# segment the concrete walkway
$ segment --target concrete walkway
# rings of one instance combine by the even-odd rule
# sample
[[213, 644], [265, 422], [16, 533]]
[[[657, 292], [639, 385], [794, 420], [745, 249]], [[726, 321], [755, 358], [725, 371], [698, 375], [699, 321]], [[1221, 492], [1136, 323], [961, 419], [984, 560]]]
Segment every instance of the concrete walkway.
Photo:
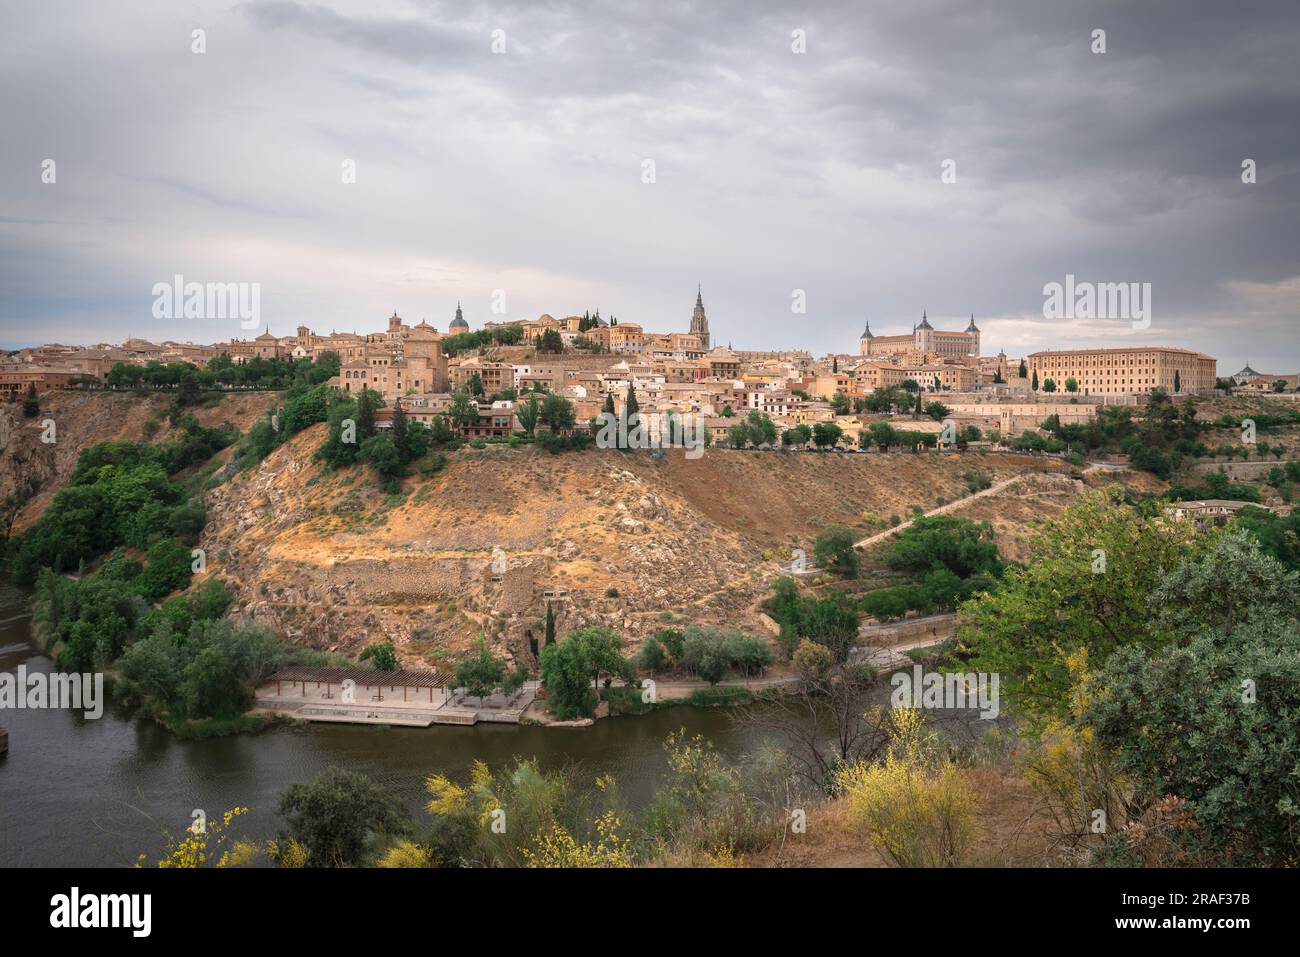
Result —
[[488, 696], [481, 701], [461, 695], [444, 696], [434, 693], [432, 701], [420, 701], [416, 695], [405, 701], [400, 693], [387, 696], [381, 701], [364, 695], [365, 700], [343, 702], [338, 694], [328, 698], [317, 689], [309, 689], [306, 694], [277, 693], [274, 683], [258, 688], [255, 699], [254, 712], [274, 713], [306, 721], [418, 727], [428, 727], [434, 724], [471, 725], [480, 722], [519, 723], [521, 716], [537, 696], [540, 683], [530, 679], [516, 696], [508, 701], [501, 695]]

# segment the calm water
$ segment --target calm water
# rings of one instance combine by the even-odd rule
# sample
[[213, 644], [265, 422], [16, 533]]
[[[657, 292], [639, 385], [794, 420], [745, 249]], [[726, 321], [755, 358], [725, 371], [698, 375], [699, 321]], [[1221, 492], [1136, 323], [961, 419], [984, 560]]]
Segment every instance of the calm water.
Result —
[[[728, 757], [739, 757], [756, 747], [753, 733], [735, 726], [726, 711], [680, 707], [643, 716], [600, 721], [593, 728], [568, 730], [494, 725], [417, 729], [315, 724], [210, 740], [180, 741], [156, 725], [109, 704], [100, 720], [85, 720], [79, 712], [44, 710], [0, 710], [0, 724], [10, 732], [9, 755], [0, 759], [0, 866], [129, 865], [141, 851], [152, 854], [162, 847], [162, 832], [180, 833], [199, 807], [211, 817], [236, 804], [249, 807], [239, 832], [257, 838], [273, 837], [279, 824], [275, 811], [279, 792], [291, 782], [309, 780], [332, 764], [360, 771], [403, 797], [416, 812], [423, 806], [425, 777], [438, 771], [463, 781], [476, 758], [496, 767], [516, 755], [534, 757], [546, 768], [577, 762], [585, 772], [612, 772], [630, 803], [643, 803], [666, 771], [663, 743], [668, 732], [681, 728], [707, 736]], [[26, 596], [8, 586], [0, 586], [0, 671], [50, 670], [52, 662], [36, 653], [30, 642]]]
[[[635, 806], [645, 802], [666, 773], [663, 739], [677, 728], [709, 738], [724, 757], [740, 759], [763, 745], [755, 731], [735, 724], [726, 710], [683, 707], [597, 722], [593, 728], [569, 730], [486, 724], [470, 727], [438, 726], [422, 729], [316, 724], [279, 728], [260, 734], [181, 742], [152, 722], [137, 719], [110, 704], [99, 720], [85, 720], [78, 711], [0, 710], [0, 722], [10, 733], [9, 755], [0, 759], [0, 866], [129, 866], [142, 851], [154, 857], [163, 845], [163, 833], [180, 833], [189, 823], [192, 809], [203, 809], [211, 818], [236, 805], [249, 807], [237, 834], [258, 839], [273, 837], [279, 825], [276, 813], [279, 792], [291, 782], [310, 780], [331, 764], [360, 771], [404, 798], [421, 820], [425, 777], [438, 771], [463, 781], [476, 758], [496, 768], [516, 756], [534, 757], [546, 768], [575, 763], [587, 774], [612, 772], [628, 802]], [[7, 585], [0, 585], [0, 671], [13, 671], [23, 662], [31, 670], [50, 670], [52, 662], [36, 653], [30, 642], [27, 596]], [[881, 682], [879, 699], [886, 701], [890, 688]]]

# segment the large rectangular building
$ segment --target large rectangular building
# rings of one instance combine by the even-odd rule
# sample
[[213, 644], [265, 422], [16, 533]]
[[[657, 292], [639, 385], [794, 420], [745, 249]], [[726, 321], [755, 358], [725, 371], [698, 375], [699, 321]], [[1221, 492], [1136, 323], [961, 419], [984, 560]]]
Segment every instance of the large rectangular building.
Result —
[[1170, 393], [1204, 393], [1215, 388], [1218, 362], [1212, 357], [1198, 352], [1171, 347], [1149, 346], [1144, 347], [1050, 351], [1035, 352], [1026, 358], [1031, 378], [1036, 371], [1041, 392], [1046, 379], [1052, 379], [1058, 392], [1065, 393], [1068, 379], [1075, 379], [1078, 393], [1084, 395], [1103, 395], [1148, 393], [1158, 388]]

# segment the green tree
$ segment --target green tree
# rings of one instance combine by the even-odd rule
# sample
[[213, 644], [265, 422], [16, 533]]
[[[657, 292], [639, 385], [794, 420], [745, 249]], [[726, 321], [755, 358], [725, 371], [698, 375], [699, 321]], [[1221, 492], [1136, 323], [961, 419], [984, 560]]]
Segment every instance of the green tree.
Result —
[[668, 668], [669, 660], [667, 652], [661, 640], [656, 636], [652, 635], [644, 641], [637, 657], [637, 664], [642, 670], [654, 673], [658, 673]]
[[867, 441], [869, 435], [869, 441], [884, 450], [898, 441], [896, 430], [889, 423], [883, 422], [872, 423], [860, 437], [860, 443]]
[[540, 678], [550, 694], [548, 705], [551, 711], [564, 720], [592, 716], [598, 697], [593, 688], [601, 673], [618, 674], [630, 680], [632, 673], [631, 666], [621, 653], [622, 639], [617, 635], [602, 628], [589, 628], [574, 632], [564, 639], [543, 649], [540, 664]]
[[391, 426], [392, 442], [403, 464], [409, 462], [412, 458], [408, 428], [407, 416], [401, 405], [400, 398], [395, 401]]
[[373, 669], [382, 672], [392, 672], [398, 670], [398, 660], [395, 648], [391, 641], [384, 641], [368, 645], [359, 656], [360, 662], [369, 660]]
[[823, 529], [816, 538], [814, 549], [815, 560], [818, 565], [829, 569], [845, 578], [856, 578], [859, 567], [859, 558], [854, 545], [854, 535], [850, 529], [841, 525], [830, 525]]
[[190, 549], [173, 539], [162, 539], [150, 547], [147, 553], [145, 570], [133, 581], [133, 588], [148, 602], [155, 602], [175, 591], [188, 587], [192, 572], [192, 558]]
[[936, 401], [928, 402], [924, 407], [924, 411], [933, 421], [941, 421], [950, 415], [950, 409], [941, 403]]
[[404, 806], [390, 793], [360, 773], [338, 768], [329, 768], [312, 782], [291, 784], [280, 795], [279, 812], [287, 825], [286, 837], [298, 841], [309, 850], [308, 867], [355, 867], [367, 864], [386, 838], [399, 837], [410, 831], [409, 815]]
[[451, 425], [458, 429], [462, 429], [478, 422], [478, 407], [465, 392], [458, 390], [452, 396], [448, 411], [448, 415]]
[[833, 423], [815, 423], [813, 427], [813, 442], [820, 449], [836, 445], [844, 434], [841, 427]]
[[750, 441], [756, 445], [764, 444], [769, 445], [775, 444], [777, 440], [777, 429], [775, 425], [767, 414], [753, 409], [747, 416], [746, 425]]
[[502, 685], [508, 674], [505, 662], [491, 653], [487, 648], [484, 638], [480, 636], [477, 642], [477, 654], [459, 662], [456, 669], [455, 678], [456, 686], [464, 689], [469, 696], [476, 698], [480, 701]]
[[358, 444], [363, 442], [376, 434], [375, 415], [376, 410], [382, 405], [382, 400], [378, 393], [369, 389], [362, 389], [356, 398], [356, 411], [355, 418]]
[[573, 429], [576, 421], [576, 414], [572, 403], [562, 396], [552, 393], [546, 395], [539, 414], [539, 422], [552, 432], [557, 434]]
[[524, 431], [530, 435], [534, 435], [539, 417], [540, 408], [535, 393], [525, 402], [516, 405], [516, 414]]
[[1099, 744], [1117, 753], [1119, 770], [1130, 778], [1138, 802], [1149, 806], [1165, 798], [1181, 799], [1194, 820], [1194, 827], [1177, 828], [1172, 839], [1193, 860], [1218, 866], [1293, 867], [1300, 863], [1300, 695], [1300, 639], [1295, 628], [1271, 622], [1244, 625], [1227, 641], [1215, 629], [1207, 629], [1185, 644], [1173, 644], [1152, 652], [1137, 645], [1117, 649], [1100, 671], [1083, 722], [1094, 730]]
[[897, 570], [919, 573], [942, 568], [963, 579], [976, 575], [999, 575], [1002, 570], [992, 526], [988, 522], [978, 523], [953, 515], [920, 516], [896, 537], [886, 559], [888, 565]]
[[1116, 649], [1127, 645], [1155, 645], [1168, 638], [1152, 615], [1149, 599], [1155, 584], [1186, 555], [1206, 546], [1206, 537], [1197, 536], [1190, 523], [1167, 522], [1153, 514], [1122, 505], [1111, 493], [1097, 492], [1078, 501], [1060, 515], [1045, 522], [1028, 542], [1026, 563], [1009, 568], [998, 588], [978, 594], [962, 606], [957, 634], [973, 668], [1000, 673], [1003, 699], [1033, 727], [1041, 727], [1045, 720], [1065, 720], [1077, 678], [1070, 661], [1082, 653], [1090, 668], [1099, 668]]
[[392, 435], [384, 433], [371, 436], [361, 444], [360, 458], [374, 467], [387, 482], [394, 482], [404, 474], [406, 464], [397, 448]]
[[1201, 541], [1198, 551], [1184, 557], [1153, 588], [1150, 600], [1153, 612], [1160, 624], [1181, 634], [1190, 634], [1204, 628], [1226, 642], [1230, 641], [1238, 628], [1251, 623], [1268, 625], [1274, 630], [1285, 630], [1286, 624], [1300, 616], [1300, 575], [1260, 548], [1259, 542], [1243, 529], [1232, 528]]
[[782, 445], [805, 445], [812, 439], [812, 430], [805, 424], [800, 424], [786, 430], [782, 434]]

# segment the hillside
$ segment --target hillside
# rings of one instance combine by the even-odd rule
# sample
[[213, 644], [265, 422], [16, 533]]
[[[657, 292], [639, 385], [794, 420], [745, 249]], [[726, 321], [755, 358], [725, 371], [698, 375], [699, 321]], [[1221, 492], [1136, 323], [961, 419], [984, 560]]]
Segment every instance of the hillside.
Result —
[[[957, 505], [951, 513], [993, 523], [1004, 556], [1016, 558], [1030, 525], [1063, 509], [1085, 486], [1118, 480], [1148, 493], [1163, 485], [1143, 473], [1082, 473], [1056, 459], [1007, 454], [903, 453], [856, 455], [709, 450], [700, 458], [600, 451], [551, 455], [537, 448], [496, 445], [450, 453], [443, 468], [427, 476], [414, 469], [398, 495], [385, 495], [369, 468], [329, 471], [314, 459], [326, 427], [317, 424], [294, 437], [257, 466], [211, 487], [204, 493], [208, 519], [201, 541], [210, 573], [230, 580], [239, 611], [311, 647], [354, 654], [373, 641], [391, 638], [406, 664], [435, 664], [463, 651], [480, 632], [513, 657], [528, 659], [531, 641], [542, 639], [547, 601], [553, 603], [559, 634], [589, 624], [606, 624], [633, 644], [667, 624], [710, 623], [753, 631], [762, 630], [757, 608], [795, 547], [810, 552], [819, 529], [835, 522], [869, 535], [912, 513], [965, 497], [971, 472], [997, 480], [1028, 476], [1004, 490]], [[0, 408], [0, 493], [13, 488], [17, 476], [33, 474], [41, 486], [14, 523], [18, 532], [32, 523], [66, 480], [81, 449], [104, 440], [167, 441], [168, 396], [60, 393], [47, 398], [37, 419], [24, 419], [18, 406]], [[272, 393], [249, 393], [222, 398], [193, 412], [205, 426], [229, 422], [246, 431], [277, 399]], [[59, 425], [56, 444], [40, 443], [41, 422], [50, 417]]]
[[[42, 398], [40, 415], [30, 419], [24, 417], [19, 403], [0, 403], [0, 499], [14, 491], [18, 485], [33, 480], [38, 488], [15, 519], [14, 532], [18, 534], [35, 522], [71, 474], [81, 450], [100, 442], [116, 440], [162, 442], [175, 437], [168, 423], [169, 393], [140, 396], [129, 392], [53, 392]], [[186, 410], [207, 428], [229, 422], [244, 432], [280, 399], [276, 393], [252, 392], [223, 396]], [[54, 420], [54, 443], [42, 441], [45, 420]]]
[[[408, 663], [435, 663], [484, 632], [514, 656], [528, 655], [529, 639], [541, 639], [546, 603], [552, 601], [560, 633], [589, 623], [614, 627], [634, 643], [667, 623], [712, 623], [753, 630], [762, 628], [755, 611], [792, 547], [808, 550], [821, 526], [840, 522], [866, 531], [886, 527], [890, 516], [966, 494], [964, 474], [976, 468], [997, 479], [1032, 471], [1050, 473], [1067, 468], [1057, 461], [1008, 455], [818, 455], [711, 450], [698, 460], [596, 451], [553, 456], [535, 448], [461, 449], [432, 477], [412, 476], [399, 496], [384, 495], [367, 469], [328, 472], [312, 459], [325, 430], [319, 425], [295, 437], [260, 465], [208, 493], [209, 524], [203, 538], [211, 570], [233, 581], [248, 614], [313, 647], [354, 653], [370, 641], [391, 637]], [[1056, 495], [1007, 519], [1001, 532], [1013, 539], [1033, 520], [1064, 506], [1076, 482], [1062, 474]]]

